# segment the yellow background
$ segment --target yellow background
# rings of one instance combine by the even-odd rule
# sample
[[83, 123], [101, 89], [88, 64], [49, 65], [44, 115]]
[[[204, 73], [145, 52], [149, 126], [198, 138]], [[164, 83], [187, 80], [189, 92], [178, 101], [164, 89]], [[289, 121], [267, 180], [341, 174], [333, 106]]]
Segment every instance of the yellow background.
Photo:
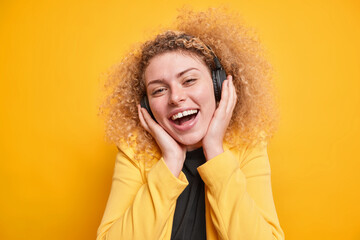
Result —
[[[94, 239], [107, 201], [115, 158], [116, 148], [104, 142], [103, 123], [97, 114], [102, 88], [101, 74], [117, 61], [132, 43], [142, 40], [148, 32], [160, 25], [168, 25], [176, 15], [176, 9], [186, 3], [197, 9], [218, 5], [221, 1], [210, 0], [204, 1], [191, 0], [185, 1], [107, 1], [0, 1], [0, 102], [1, 106], [0, 127], [1, 134], [0, 165], [0, 239]], [[269, 145], [269, 153], [272, 170], [273, 192], [279, 218], [287, 239], [360, 239], [360, 216], [359, 192], [360, 188], [359, 157], [360, 139], [360, 5], [358, 1], [279, 1], [241, 1], [226, 1], [227, 6], [240, 13], [248, 24], [256, 28], [275, 70], [275, 81], [281, 113], [281, 121], [279, 131]]]

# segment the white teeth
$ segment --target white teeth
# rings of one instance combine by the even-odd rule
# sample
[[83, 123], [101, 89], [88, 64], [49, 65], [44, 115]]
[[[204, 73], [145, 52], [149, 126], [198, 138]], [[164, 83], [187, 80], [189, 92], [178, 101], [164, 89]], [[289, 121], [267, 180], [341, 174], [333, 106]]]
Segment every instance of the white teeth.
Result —
[[186, 116], [197, 113], [199, 111], [197, 110], [185, 110], [187, 111], [180, 112], [176, 114], [175, 114], [170, 118], [173, 120], [175, 120], [183, 117]]

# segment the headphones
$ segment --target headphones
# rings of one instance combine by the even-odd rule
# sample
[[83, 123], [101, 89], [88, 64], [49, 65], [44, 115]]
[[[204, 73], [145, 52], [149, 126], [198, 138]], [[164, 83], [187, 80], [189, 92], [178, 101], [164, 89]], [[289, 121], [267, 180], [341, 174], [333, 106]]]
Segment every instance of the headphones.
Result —
[[[209, 46], [207, 46], [210, 50], [214, 58], [214, 62], [215, 68], [211, 69], [212, 81], [213, 81], [214, 93], [216, 102], [219, 102], [221, 99], [222, 85], [224, 81], [227, 78], [226, 73], [217, 57]], [[156, 121], [156, 120], [150, 108], [149, 102], [146, 93], [141, 100], [140, 103], [141, 107], [145, 108], [149, 113], [152, 118]]]

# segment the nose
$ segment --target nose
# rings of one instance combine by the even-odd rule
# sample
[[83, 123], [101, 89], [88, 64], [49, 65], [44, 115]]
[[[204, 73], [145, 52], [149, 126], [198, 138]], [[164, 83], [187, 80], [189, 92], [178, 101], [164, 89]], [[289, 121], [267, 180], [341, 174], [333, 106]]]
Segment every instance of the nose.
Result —
[[184, 101], [185, 101], [186, 97], [186, 92], [184, 88], [181, 87], [183, 86], [179, 86], [176, 84], [174, 85], [173, 85], [170, 92], [169, 103], [169, 104], [173, 105], [177, 105]]

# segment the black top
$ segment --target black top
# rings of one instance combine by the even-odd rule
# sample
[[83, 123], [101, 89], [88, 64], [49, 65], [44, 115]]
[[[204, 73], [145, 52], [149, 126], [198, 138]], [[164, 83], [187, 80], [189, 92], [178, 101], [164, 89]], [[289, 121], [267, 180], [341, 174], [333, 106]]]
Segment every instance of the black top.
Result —
[[174, 215], [171, 240], [206, 240], [205, 209], [205, 198], [204, 183], [197, 170], [199, 166], [206, 162], [202, 147], [191, 152], [187, 152], [186, 157], [182, 171], [183, 171], [189, 183], [188, 185], [178, 198], [177, 201]]

